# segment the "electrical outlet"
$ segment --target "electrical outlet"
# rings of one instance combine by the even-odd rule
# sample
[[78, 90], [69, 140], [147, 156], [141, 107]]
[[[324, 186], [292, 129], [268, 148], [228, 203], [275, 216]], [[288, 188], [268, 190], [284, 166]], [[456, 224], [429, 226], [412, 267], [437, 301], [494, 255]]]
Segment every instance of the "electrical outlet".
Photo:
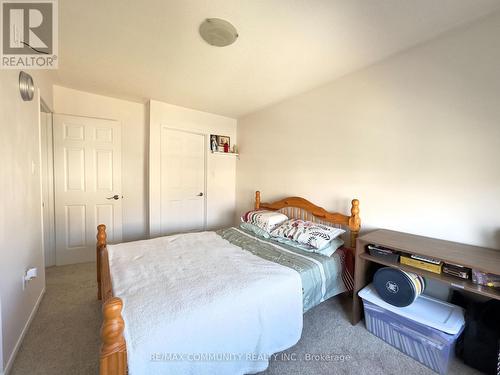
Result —
[[28, 282], [37, 277], [37, 268], [29, 268], [23, 276], [23, 292], [26, 288], [26, 286]]

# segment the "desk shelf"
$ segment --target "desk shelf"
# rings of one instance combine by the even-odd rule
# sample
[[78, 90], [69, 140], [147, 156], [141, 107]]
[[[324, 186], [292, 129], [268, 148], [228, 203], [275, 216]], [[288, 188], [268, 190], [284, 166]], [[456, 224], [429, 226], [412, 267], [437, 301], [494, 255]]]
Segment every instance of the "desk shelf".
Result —
[[500, 251], [496, 250], [435, 239], [404, 233], [380, 229], [367, 234], [357, 239], [352, 314], [352, 323], [357, 324], [361, 318], [362, 312], [362, 302], [356, 293], [371, 282], [370, 273], [370, 264], [377, 264], [415, 273], [427, 278], [438, 280], [454, 288], [481, 295], [490, 298], [500, 300], [500, 289], [475, 284], [470, 280], [464, 280], [443, 273], [439, 274], [371, 255], [365, 251], [368, 244], [378, 245], [402, 253], [421, 255], [440, 260], [447, 263], [459, 264], [474, 269], [493, 274], [500, 274]]
[[365, 260], [401, 270], [418, 274], [426, 278], [435, 279], [447, 284], [453, 288], [464, 290], [482, 295], [491, 298], [500, 300], [500, 289], [480, 285], [472, 283], [470, 280], [465, 280], [442, 273], [440, 274], [435, 273], [396, 262], [387, 261], [379, 257], [373, 256], [367, 253], [360, 254], [360, 258]]

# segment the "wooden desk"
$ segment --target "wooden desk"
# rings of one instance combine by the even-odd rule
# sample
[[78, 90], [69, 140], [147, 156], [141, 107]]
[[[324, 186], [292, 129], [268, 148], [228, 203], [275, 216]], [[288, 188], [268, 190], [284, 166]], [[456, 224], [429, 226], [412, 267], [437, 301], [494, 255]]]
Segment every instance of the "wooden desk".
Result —
[[500, 300], [500, 289], [478, 285], [469, 280], [465, 280], [444, 274], [438, 274], [370, 255], [367, 251], [367, 244], [378, 245], [401, 252], [426, 256], [441, 260], [447, 263], [454, 263], [485, 272], [500, 275], [500, 251], [496, 250], [436, 239], [388, 230], [380, 229], [367, 234], [357, 239], [354, 282], [353, 304], [352, 309], [352, 324], [357, 324], [362, 316], [362, 302], [357, 293], [371, 282], [370, 267], [371, 263], [387, 266], [419, 274], [424, 277], [438, 280], [447, 284], [451, 287], [482, 295], [494, 299]]

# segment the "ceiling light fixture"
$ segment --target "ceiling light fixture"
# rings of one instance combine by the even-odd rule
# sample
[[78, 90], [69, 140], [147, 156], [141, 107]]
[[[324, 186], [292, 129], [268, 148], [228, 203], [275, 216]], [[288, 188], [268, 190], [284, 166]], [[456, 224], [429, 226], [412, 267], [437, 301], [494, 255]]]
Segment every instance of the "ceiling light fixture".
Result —
[[223, 47], [231, 44], [235, 42], [238, 37], [238, 34], [236, 29], [232, 24], [225, 20], [217, 18], [208, 18], [201, 23], [199, 28], [199, 32], [202, 38], [209, 44], [213, 46]]

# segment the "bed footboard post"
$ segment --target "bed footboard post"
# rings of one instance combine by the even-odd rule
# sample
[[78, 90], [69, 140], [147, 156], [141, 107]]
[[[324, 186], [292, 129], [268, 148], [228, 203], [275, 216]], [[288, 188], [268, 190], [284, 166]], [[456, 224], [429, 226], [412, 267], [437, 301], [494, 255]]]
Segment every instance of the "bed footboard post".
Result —
[[359, 200], [357, 199], [353, 199], [351, 203], [352, 203], [351, 210], [351, 216], [349, 219], [350, 238], [350, 242], [351, 248], [355, 248], [356, 246], [356, 241], [360, 230], [361, 222], [359, 215]]
[[261, 203], [260, 199], [261, 199], [260, 195], [260, 191], [256, 191], [255, 194], [255, 209], [258, 210], [260, 209], [260, 201]]
[[98, 289], [98, 300], [102, 300], [101, 279], [101, 251], [106, 245], [107, 238], [106, 231], [106, 227], [103, 223], [97, 226], [97, 234], [96, 239], [97, 237], [96, 252], [96, 269]]
[[101, 329], [101, 336], [102, 344], [100, 352], [100, 375], [126, 375], [127, 371], [127, 361], [125, 340], [123, 335], [124, 327], [124, 322], [121, 313], [123, 304], [121, 298], [113, 297], [103, 304], [103, 321]]

